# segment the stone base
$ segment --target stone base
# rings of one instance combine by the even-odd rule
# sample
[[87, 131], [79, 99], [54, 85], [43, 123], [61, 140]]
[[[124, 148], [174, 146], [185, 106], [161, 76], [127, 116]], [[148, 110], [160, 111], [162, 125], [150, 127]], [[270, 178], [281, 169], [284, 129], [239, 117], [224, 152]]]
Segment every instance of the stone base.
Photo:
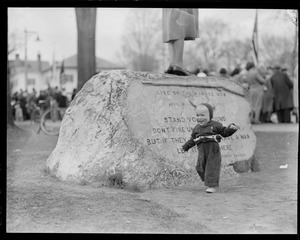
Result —
[[[61, 180], [82, 183], [98, 183], [117, 182], [141, 186], [146, 188], [157, 187], [177, 186], [200, 181], [195, 169], [198, 152], [196, 148], [192, 149], [187, 153], [183, 154], [178, 150], [190, 137], [192, 129], [196, 126], [194, 107], [190, 103], [198, 104], [204, 102], [211, 103], [215, 107], [214, 120], [219, 121], [226, 127], [233, 122], [240, 126], [240, 130], [230, 137], [223, 140], [220, 144], [222, 163], [221, 177], [225, 178], [234, 176], [239, 172], [247, 171], [247, 164], [236, 163], [252, 157], [255, 149], [256, 140], [249, 121], [250, 104], [244, 89], [237, 83], [226, 79], [214, 77], [209, 78], [187, 77], [180, 77], [162, 74], [155, 74], [122, 70], [102, 72], [90, 79], [77, 94], [66, 111], [63, 119], [57, 144], [55, 148], [47, 160], [46, 165], [49, 171]], [[228, 165], [233, 163], [233, 167]]]

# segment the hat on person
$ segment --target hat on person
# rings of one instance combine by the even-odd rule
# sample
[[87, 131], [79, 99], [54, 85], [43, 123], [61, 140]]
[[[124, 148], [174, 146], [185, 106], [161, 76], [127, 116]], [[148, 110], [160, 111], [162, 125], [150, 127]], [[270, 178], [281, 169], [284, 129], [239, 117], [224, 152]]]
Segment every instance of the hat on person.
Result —
[[210, 104], [206, 103], [202, 103], [201, 105], [203, 105], [208, 108], [210, 120], [213, 118], [213, 108]]
[[221, 74], [226, 74], [227, 72], [225, 68], [221, 68], [219, 72]]
[[246, 67], [245, 66], [246, 70], [249, 70], [255, 66], [254, 63], [250, 62], [247, 62]]

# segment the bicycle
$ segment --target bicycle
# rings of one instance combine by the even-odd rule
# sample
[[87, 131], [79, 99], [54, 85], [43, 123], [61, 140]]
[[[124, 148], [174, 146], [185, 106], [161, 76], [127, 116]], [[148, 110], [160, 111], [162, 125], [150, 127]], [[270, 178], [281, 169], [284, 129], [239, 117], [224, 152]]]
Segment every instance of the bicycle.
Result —
[[41, 130], [47, 135], [53, 135], [51, 136], [59, 135], [59, 132], [62, 119], [66, 108], [62, 108], [55, 105], [45, 110], [44, 111], [44, 107], [46, 102], [45, 100], [40, 100], [39, 102], [39, 106], [36, 106], [36, 107], [32, 113], [31, 116], [32, 123], [34, 124], [33, 128], [36, 133], [39, 134]]
[[57, 107], [56, 106], [48, 109], [44, 112], [41, 118], [40, 125], [41, 130], [45, 133], [45, 134], [54, 136], [55, 135], [59, 135], [60, 128], [63, 117], [64, 114], [67, 108]]
[[46, 100], [39, 100], [38, 104], [34, 106], [34, 110], [30, 113], [31, 124], [33, 124], [33, 129], [38, 135], [41, 130], [40, 124], [41, 122], [41, 116], [43, 115], [46, 102]]

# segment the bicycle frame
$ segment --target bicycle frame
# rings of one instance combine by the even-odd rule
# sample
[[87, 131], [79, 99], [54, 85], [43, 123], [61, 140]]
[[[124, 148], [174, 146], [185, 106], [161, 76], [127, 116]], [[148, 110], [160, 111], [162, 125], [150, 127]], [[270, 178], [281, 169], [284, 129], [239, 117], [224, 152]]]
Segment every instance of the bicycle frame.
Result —
[[[62, 121], [63, 117], [64, 114], [67, 108], [62, 108], [54, 106], [47, 109], [43, 114], [41, 118], [40, 127], [43, 132], [47, 135], [59, 135], [60, 125], [60, 121]], [[47, 127], [49, 126], [49, 122], [52, 127]]]

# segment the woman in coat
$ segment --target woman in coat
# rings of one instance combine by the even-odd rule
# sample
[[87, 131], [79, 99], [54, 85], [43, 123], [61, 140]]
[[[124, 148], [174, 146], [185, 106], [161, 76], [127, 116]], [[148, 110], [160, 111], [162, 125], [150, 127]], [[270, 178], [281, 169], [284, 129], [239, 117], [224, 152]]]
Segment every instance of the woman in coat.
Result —
[[258, 71], [254, 64], [252, 62], [248, 62], [246, 66], [246, 68], [247, 72], [245, 76], [245, 80], [248, 84], [249, 85], [249, 89], [251, 105], [252, 110], [251, 111], [250, 120], [252, 124], [259, 124], [260, 114], [261, 112], [263, 99], [264, 89], [265, 80]]
[[271, 118], [271, 114], [273, 113], [274, 109], [273, 110], [274, 102], [274, 94], [273, 89], [271, 84], [271, 80], [272, 72], [271, 68], [268, 68], [266, 77], [266, 81], [263, 95], [262, 110], [262, 118], [263, 122], [268, 123], [272, 123]]
[[198, 24], [198, 9], [186, 8], [163, 8], [162, 23], [163, 21], [163, 42], [168, 44], [169, 59], [170, 63], [166, 73], [178, 75], [186, 76], [193, 75], [185, 69], [183, 65], [183, 58], [184, 40], [194, 40], [199, 37]]

